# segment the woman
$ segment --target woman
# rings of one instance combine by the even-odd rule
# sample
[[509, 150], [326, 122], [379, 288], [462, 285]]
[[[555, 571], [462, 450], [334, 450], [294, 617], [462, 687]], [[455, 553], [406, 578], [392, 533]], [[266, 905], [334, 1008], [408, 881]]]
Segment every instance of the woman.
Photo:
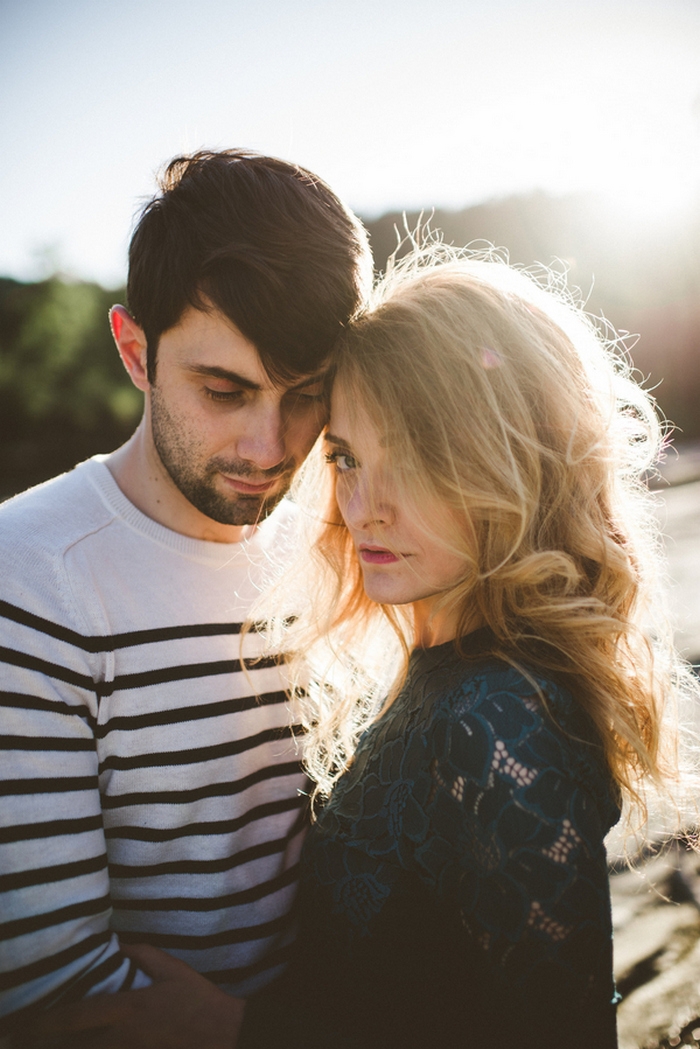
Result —
[[380, 284], [372, 308], [347, 331], [338, 350], [325, 446], [326, 478], [309, 466], [296, 495], [308, 516], [316, 577], [308, 583], [308, 549], [300, 552], [308, 601], [290, 627], [289, 606], [274, 620], [297, 656], [291, 667], [306, 706], [307, 764], [316, 784], [316, 815], [303, 852], [299, 947], [281, 993], [252, 1005], [243, 1044], [293, 1047], [505, 1046], [607, 1049], [616, 1045], [610, 903], [604, 836], [618, 820], [623, 800], [644, 806], [645, 782], [659, 784], [674, 771], [674, 743], [664, 724], [666, 702], [683, 679], [657, 622], [652, 582], [656, 554], [649, 495], [638, 478], [657, 452], [658, 428], [649, 398], [630, 378], [624, 361], [562, 295], [500, 262], [467, 258], [433, 262], [417, 258], [401, 265]]

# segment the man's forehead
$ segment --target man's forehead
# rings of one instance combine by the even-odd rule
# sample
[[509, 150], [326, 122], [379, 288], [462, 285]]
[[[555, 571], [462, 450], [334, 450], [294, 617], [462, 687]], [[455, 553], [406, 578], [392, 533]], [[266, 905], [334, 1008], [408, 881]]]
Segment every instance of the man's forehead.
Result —
[[283, 358], [278, 362], [266, 355], [261, 354], [254, 342], [243, 333], [234, 321], [204, 297], [202, 307], [190, 305], [176, 323], [162, 335], [158, 352], [161, 358], [169, 358], [172, 363], [190, 372], [246, 386], [253, 389], [301, 390], [324, 382], [330, 363], [325, 361], [312, 372], [297, 371], [293, 368], [285, 368]]
[[249, 386], [261, 389], [302, 389], [324, 381], [329, 366], [326, 362], [312, 373], [290, 373], [282, 377], [271, 373], [255, 344], [242, 333], [232, 320], [208, 302], [203, 309], [191, 306], [186, 309], [177, 324], [164, 333], [160, 341], [159, 353], [191, 372], [234, 382], [243, 382]]

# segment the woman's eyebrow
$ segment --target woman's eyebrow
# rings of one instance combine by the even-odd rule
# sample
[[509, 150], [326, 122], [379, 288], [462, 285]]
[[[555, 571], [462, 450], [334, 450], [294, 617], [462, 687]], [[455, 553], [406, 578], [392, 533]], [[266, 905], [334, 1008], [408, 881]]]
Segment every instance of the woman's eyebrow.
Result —
[[326, 442], [336, 445], [336, 446], [349, 449], [350, 447], [347, 441], [328, 432], [327, 432], [324, 438]]

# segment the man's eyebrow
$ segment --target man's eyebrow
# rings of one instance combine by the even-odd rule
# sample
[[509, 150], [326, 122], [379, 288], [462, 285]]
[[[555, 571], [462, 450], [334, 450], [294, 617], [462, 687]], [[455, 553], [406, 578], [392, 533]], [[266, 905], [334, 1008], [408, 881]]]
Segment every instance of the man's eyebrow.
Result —
[[[227, 381], [253, 391], [258, 391], [262, 389], [261, 385], [234, 371], [213, 365], [193, 364], [189, 370], [195, 374], [217, 378]], [[303, 389], [323, 381], [326, 371], [310, 376], [302, 380], [289, 389], [294, 391]]]
[[349, 449], [350, 447], [347, 441], [328, 432], [327, 431], [323, 439], [327, 442], [335, 445], [342, 448]]
[[194, 364], [189, 369], [192, 373], [221, 379], [243, 387], [247, 389], [258, 391], [262, 388], [259, 384], [233, 371], [217, 366], [213, 366]]

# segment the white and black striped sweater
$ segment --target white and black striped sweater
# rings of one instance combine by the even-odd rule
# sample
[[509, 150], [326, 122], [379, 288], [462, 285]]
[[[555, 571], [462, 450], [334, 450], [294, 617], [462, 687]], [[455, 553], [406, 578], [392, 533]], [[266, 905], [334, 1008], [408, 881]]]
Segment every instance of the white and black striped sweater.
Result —
[[[289, 514], [282, 505], [248, 542], [228, 545], [194, 540], [165, 529], [140, 513], [122, 494], [100, 456], [0, 507], [0, 763], [0, 1033], [29, 1009], [94, 993], [143, 986], [149, 981], [120, 953], [117, 935], [125, 942], [148, 942], [174, 953], [232, 993], [248, 994], [278, 974], [293, 936], [289, 914], [302, 835], [303, 779], [279, 669], [270, 658], [244, 671], [238, 635], [269, 561], [289, 540]], [[257, 655], [258, 638], [247, 635], [245, 659]]]

